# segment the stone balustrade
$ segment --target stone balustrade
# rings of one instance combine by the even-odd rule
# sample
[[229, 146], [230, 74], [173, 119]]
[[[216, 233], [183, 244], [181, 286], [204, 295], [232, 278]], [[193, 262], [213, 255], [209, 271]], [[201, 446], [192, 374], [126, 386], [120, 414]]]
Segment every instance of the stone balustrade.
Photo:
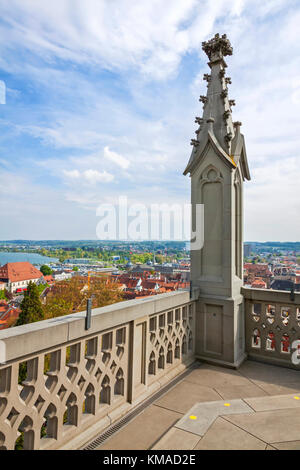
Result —
[[246, 351], [249, 358], [277, 365], [294, 368], [300, 370], [300, 293], [293, 293], [263, 289], [242, 288], [242, 292], [245, 300], [246, 332]]
[[[193, 362], [195, 357], [195, 299], [186, 291], [178, 291], [173, 293], [122, 302], [93, 310], [90, 330], [85, 330], [85, 312], [0, 331], [0, 360], [5, 356], [5, 363], [0, 364], [0, 449], [51, 449], [78, 448], [100, 433], [166, 384]], [[245, 305], [245, 347], [248, 358], [276, 365], [300, 369], [300, 317], [300, 293], [296, 293], [259, 289], [242, 288]]]
[[127, 301], [93, 310], [91, 328], [85, 331], [85, 312], [13, 328], [0, 332], [0, 345], [6, 356], [5, 363], [0, 365], [0, 449], [51, 449], [78, 448], [122, 416], [173, 378], [194, 360], [195, 326], [194, 302], [186, 290], [152, 297]]

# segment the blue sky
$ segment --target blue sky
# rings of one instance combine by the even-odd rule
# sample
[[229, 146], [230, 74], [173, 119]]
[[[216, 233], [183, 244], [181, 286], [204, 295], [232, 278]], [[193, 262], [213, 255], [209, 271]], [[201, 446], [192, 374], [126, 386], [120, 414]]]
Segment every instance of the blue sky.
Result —
[[231, 0], [143, 0], [53, 0], [47, 3], [36, 0], [2, 0], [0, 6], [0, 79], [6, 84], [6, 104], [0, 104], [0, 239], [96, 239], [96, 207], [102, 203], [115, 203], [119, 195], [126, 195], [130, 202], [185, 203], [190, 201], [190, 180], [182, 174], [191, 152], [190, 139], [194, 137], [194, 117], [203, 109], [197, 98], [207, 90], [201, 76], [208, 71], [207, 60], [200, 43], [216, 33], [227, 33], [235, 53], [227, 59], [228, 73], [232, 78], [229, 95], [237, 101], [232, 117], [243, 122], [252, 181], [245, 185], [245, 240], [300, 240], [300, 200], [299, 196], [300, 166], [300, 63], [299, 44], [300, 4], [298, 0]]

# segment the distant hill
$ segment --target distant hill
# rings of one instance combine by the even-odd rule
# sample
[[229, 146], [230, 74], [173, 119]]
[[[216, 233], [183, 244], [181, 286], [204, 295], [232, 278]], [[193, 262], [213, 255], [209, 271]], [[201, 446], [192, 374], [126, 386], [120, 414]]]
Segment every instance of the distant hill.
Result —
[[290, 241], [282, 242], [259, 242], [255, 241], [255, 242], [248, 241], [244, 243], [251, 246], [256, 249], [253, 251], [291, 251], [300, 252], [300, 241], [298, 242], [288, 242]]

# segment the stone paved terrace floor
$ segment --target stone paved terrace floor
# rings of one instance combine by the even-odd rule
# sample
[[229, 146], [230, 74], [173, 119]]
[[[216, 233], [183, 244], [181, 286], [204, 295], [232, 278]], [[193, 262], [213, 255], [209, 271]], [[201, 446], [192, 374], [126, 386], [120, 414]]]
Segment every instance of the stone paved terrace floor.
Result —
[[237, 371], [205, 364], [200, 364], [171, 389], [101, 445], [97, 450], [121, 450], [154, 449], [161, 450], [242, 449], [247, 450], [300, 449], [300, 373], [294, 370], [248, 361]]

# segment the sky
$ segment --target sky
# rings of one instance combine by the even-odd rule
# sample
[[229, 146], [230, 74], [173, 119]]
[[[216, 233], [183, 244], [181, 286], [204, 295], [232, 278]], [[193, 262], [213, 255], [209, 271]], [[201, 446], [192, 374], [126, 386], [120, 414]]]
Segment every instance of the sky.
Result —
[[252, 181], [245, 183], [245, 241], [300, 241], [300, 235], [300, 112], [300, 61], [299, 44], [300, 0], [159, 0], [53, 0], [47, 2], [36, 0], [0, 0], [0, 78], [6, 89], [6, 101], [0, 106], [0, 239], [96, 239], [97, 211], [99, 204], [116, 203], [120, 195], [127, 196], [129, 203], [171, 203], [184, 204], [190, 202], [190, 177], [182, 175], [191, 153], [190, 139], [195, 137], [194, 117], [203, 111], [198, 96], [206, 93], [206, 85], [201, 77], [210, 70], [200, 44], [217, 33], [228, 35], [233, 47], [233, 56], [227, 58], [227, 73], [233, 78], [228, 95], [237, 101], [233, 111], [233, 119], [242, 121]]

